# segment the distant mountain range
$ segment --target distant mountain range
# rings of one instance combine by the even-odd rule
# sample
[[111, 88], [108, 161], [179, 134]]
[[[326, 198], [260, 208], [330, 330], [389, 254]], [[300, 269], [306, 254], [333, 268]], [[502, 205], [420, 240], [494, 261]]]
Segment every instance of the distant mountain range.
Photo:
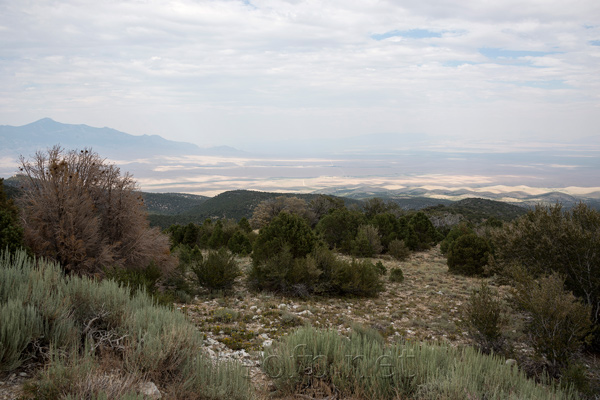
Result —
[[[207, 219], [229, 219], [238, 220], [243, 217], [250, 218], [255, 208], [260, 202], [280, 196], [297, 197], [309, 202], [320, 194], [315, 193], [311, 194], [265, 192], [246, 190], [231, 190], [212, 197], [178, 193], [155, 193], [141, 192], [149, 214], [149, 218], [152, 225], [164, 229], [174, 224], [200, 223]], [[377, 197], [396, 203], [405, 211], [423, 210], [430, 215], [435, 216], [454, 214], [460, 215], [465, 219], [475, 222], [480, 222], [489, 218], [494, 217], [504, 221], [509, 221], [525, 214], [529, 208], [525, 203], [511, 204], [507, 202], [471, 197], [458, 200], [438, 199], [427, 197], [400, 197], [386, 194], [379, 192]], [[6, 193], [10, 197], [15, 198], [20, 195], [19, 180], [16, 176], [4, 180]], [[359, 196], [356, 192], [354, 195], [361, 198], [340, 197], [348, 207], [362, 207], [364, 200], [375, 196], [371, 195]], [[600, 209], [597, 204], [587, 203], [591, 206]], [[562, 203], [568, 208], [569, 204]]]
[[156, 135], [132, 135], [109, 128], [97, 128], [86, 125], [63, 124], [48, 118], [44, 118], [35, 122], [21, 126], [0, 125], [0, 141], [2, 145], [0, 152], [0, 157], [14, 157], [21, 155], [28, 157], [32, 155], [38, 150], [44, 150], [57, 144], [67, 149], [76, 149], [91, 148], [103, 157], [119, 160], [128, 160], [159, 155], [167, 156], [186, 155], [230, 155], [242, 152], [233, 148], [225, 146], [206, 148], [201, 148], [195, 144], [168, 140]]
[[354, 188], [325, 190], [324, 193], [339, 196], [360, 199], [375, 197], [391, 200], [408, 209], [423, 208], [438, 204], [450, 204], [467, 198], [479, 198], [499, 201], [520, 207], [531, 208], [539, 204], [550, 205], [560, 203], [569, 209], [580, 202], [584, 202], [593, 208], [600, 210], [600, 192], [594, 192], [576, 196], [560, 192], [551, 191], [538, 194], [532, 194], [522, 191], [478, 191], [465, 188], [447, 189], [406, 188], [394, 190], [390, 190], [376, 187], [363, 186]]

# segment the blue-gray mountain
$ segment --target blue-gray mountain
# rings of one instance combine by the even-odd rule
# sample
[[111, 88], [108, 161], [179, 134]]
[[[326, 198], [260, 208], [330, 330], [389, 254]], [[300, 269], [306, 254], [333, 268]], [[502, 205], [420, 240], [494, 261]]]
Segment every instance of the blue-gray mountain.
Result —
[[35, 122], [21, 126], [0, 125], [0, 141], [2, 145], [0, 149], [0, 157], [14, 157], [20, 155], [27, 157], [39, 150], [44, 150], [57, 144], [68, 149], [74, 149], [91, 148], [103, 157], [115, 159], [131, 160], [137, 158], [161, 155], [167, 156], [188, 155], [230, 155], [240, 152], [236, 149], [224, 146], [209, 148], [201, 148], [195, 144], [168, 140], [156, 135], [132, 135], [109, 128], [97, 128], [86, 125], [64, 124], [48, 118], [44, 118]]

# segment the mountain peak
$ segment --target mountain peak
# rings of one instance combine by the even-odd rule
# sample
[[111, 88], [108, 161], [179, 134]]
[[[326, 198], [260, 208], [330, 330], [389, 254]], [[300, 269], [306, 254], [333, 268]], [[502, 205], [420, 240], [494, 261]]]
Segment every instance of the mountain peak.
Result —
[[48, 117], [46, 117], [29, 124], [30, 125], [39, 125], [54, 124], [58, 124], [58, 122]]

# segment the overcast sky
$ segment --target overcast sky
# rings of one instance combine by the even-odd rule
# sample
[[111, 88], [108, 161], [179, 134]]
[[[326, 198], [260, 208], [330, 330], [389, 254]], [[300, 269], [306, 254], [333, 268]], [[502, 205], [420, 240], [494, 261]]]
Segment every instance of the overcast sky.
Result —
[[451, 137], [565, 139], [600, 135], [600, 0], [394, 1], [346, 0], [335, 1], [269, 0], [235, 1], [88, 1], [0, 0], [0, 124], [22, 125], [47, 116], [61, 122], [105, 126], [134, 134], [158, 134], [169, 139], [190, 141], [203, 146], [296, 138], [337, 138], [375, 133], [421, 134]]

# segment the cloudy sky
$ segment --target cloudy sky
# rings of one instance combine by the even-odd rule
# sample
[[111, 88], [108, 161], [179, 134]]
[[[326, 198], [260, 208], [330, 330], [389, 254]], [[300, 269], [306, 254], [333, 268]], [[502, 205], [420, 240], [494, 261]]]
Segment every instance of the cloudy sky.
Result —
[[170, 1], [0, 0], [0, 124], [22, 125], [47, 116], [61, 122], [110, 127], [134, 134], [159, 134], [169, 139], [188, 141], [201, 145], [242, 144], [251, 141], [334, 138], [380, 133], [440, 136], [447, 138], [569, 139], [600, 135], [600, 0], [522, 0], [344, 1], [260, 0]]

